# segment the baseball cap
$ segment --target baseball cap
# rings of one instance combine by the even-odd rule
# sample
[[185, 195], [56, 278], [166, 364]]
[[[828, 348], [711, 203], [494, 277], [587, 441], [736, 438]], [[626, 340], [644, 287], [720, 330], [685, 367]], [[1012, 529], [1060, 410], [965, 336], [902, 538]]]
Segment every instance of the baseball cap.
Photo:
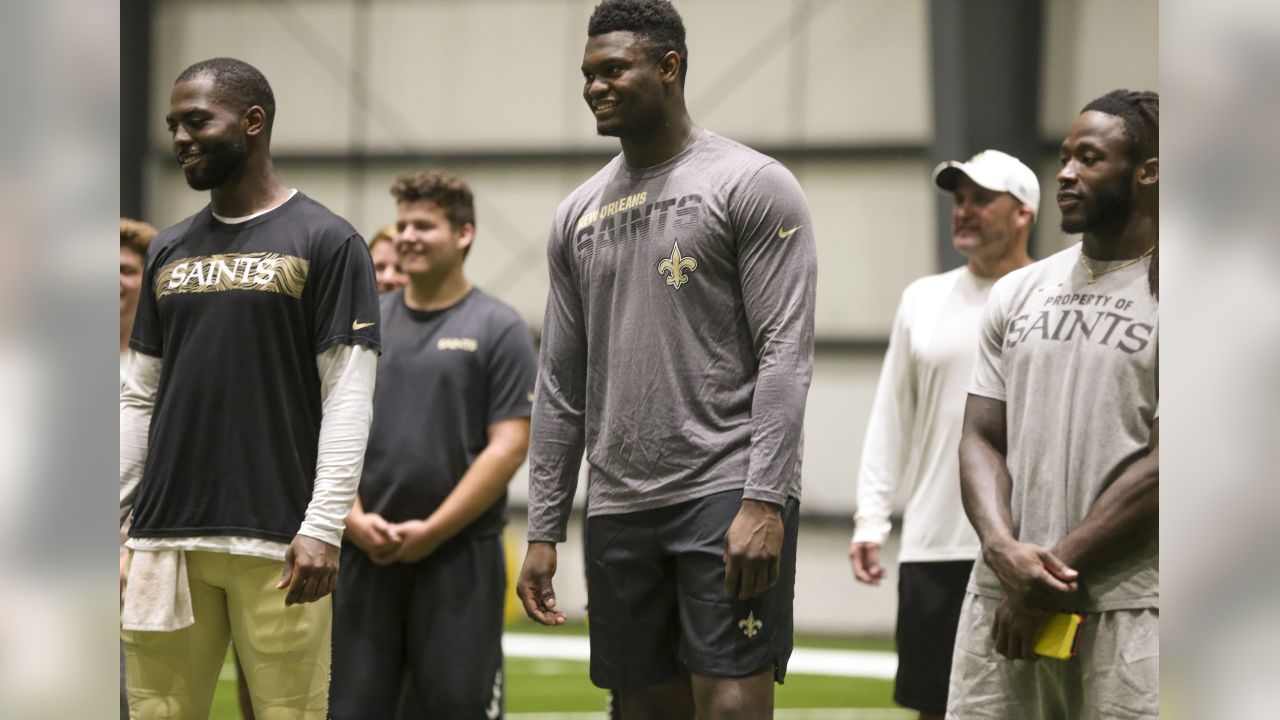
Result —
[[1038, 180], [1034, 172], [1015, 157], [998, 150], [990, 149], [978, 153], [965, 162], [953, 161], [938, 164], [933, 173], [933, 179], [936, 185], [943, 190], [954, 191], [958, 175], [963, 173], [975, 183], [989, 190], [1009, 193], [1032, 209], [1034, 215], [1038, 215], [1040, 192]]

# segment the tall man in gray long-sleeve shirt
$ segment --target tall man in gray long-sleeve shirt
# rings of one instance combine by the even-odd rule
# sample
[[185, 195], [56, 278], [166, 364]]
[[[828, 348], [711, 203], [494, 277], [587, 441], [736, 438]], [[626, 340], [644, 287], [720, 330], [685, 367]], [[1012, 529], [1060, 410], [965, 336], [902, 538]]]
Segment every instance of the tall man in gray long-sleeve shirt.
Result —
[[682, 91], [687, 55], [680, 15], [664, 0], [605, 0], [591, 17], [583, 64], [584, 94], [601, 134], [620, 137], [623, 152], [560, 204], [547, 250], [551, 283], [544, 325], [530, 464], [530, 546], [517, 588], [530, 616], [546, 625], [564, 623], [552, 590], [557, 543], [563, 541], [584, 448], [590, 465], [586, 543], [593, 683], [620, 691], [624, 717], [694, 717], [770, 717], [774, 679], [781, 680], [789, 657], [803, 413], [812, 368], [815, 250], [807, 203], [793, 175], [769, 157], [695, 126], [686, 112]]

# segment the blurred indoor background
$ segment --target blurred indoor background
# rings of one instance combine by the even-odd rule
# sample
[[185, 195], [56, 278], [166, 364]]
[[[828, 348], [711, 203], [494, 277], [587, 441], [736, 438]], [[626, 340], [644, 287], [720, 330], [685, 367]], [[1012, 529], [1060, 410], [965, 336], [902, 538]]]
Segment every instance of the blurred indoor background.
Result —
[[[846, 557], [862, 436], [895, 308], [904, 286], [919, 276], [957, 267], [962, 259], [950, 249], [950, 197], [933, 189], [932, 166], [994, 146], [1021, 157], [1039, 173], [1043, 197], [1032, 256], [1045, 256], [1077, 240], [1060, 232], [1053, 195], [1058, 143], [1082, 105], [1115, 87], [1159, 90], [1157, 1], [1148, 0], [677, 0], [688, 30], [689, 66], [686, 94], [694, 122], [779, 158], [796, 174], [811, 204], [819, 257], [817, 356], [807, 415], [796, 626], [808, 632], [888, 633], [892, 630], [895, 572], [881, 591], [854, 585]], [[274, 88], [278, 109], [273, 139], [275, 161], [283, 179], [351, 221], [366, 237], [395, 218], [389, 183], [402, 171], [433, 167], [453, 171], [471, 183], [478, 200], [478, 234], [467, 272], [478, 285], [516, 307], [537, 337], [547, 285], [545, 243], [557, 203], [619, 150], [616, 139], [597, 137], [581, 96], [580, 60], [593, 0], [300, 0], [242, 1], [142, 0], [121, 6], [121, 213], [165, 227], [202, 208], [208, 195], [188, 190], [171, 152], [163, 120], [173, 79], [190, 63], [214, 56], [235, 56], [262, 69]], [[580, 552], [561, 553], [561, 607], [581, 608]], [[523, 548], [524, 471], [512, 482], [510, 541]]]

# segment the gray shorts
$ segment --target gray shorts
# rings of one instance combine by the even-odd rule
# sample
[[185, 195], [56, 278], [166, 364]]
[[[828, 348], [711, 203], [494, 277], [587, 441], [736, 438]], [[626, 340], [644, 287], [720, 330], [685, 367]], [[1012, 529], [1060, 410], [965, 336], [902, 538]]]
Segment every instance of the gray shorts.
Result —
[[1107, 720], [1156, 719], [1159, 715], [1159, 609], [1121, 610], [1087, 614], [1079, 636], [1078, 657], [1067, 660], [1040, 658], [1035, 662], [1009, 660], [995, 652], [991, 632], [998, 600], [967, 593], [962, 610], [953, 658], [946, 718], [950, 720], [1067, 720]]

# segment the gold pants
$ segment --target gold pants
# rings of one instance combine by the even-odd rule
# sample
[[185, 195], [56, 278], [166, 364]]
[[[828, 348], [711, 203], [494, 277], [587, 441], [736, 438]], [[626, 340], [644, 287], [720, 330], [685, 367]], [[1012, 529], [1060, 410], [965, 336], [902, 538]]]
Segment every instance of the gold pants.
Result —
[[183, 720], [208, 717], [215, 690], [231, 639], [246, 675], [257, 720], [323, 720], [327, 712], [332, 614], [330, 596], [314, 603], [285, 607], [285, 590], [275, 589], [283, 571], [281, 561], [211, 552], [186, 552], [186, 560], [195, 624], [174, 632], [121, 631], [126, 653], [126, 678], [131, 718], [138, 720]]

